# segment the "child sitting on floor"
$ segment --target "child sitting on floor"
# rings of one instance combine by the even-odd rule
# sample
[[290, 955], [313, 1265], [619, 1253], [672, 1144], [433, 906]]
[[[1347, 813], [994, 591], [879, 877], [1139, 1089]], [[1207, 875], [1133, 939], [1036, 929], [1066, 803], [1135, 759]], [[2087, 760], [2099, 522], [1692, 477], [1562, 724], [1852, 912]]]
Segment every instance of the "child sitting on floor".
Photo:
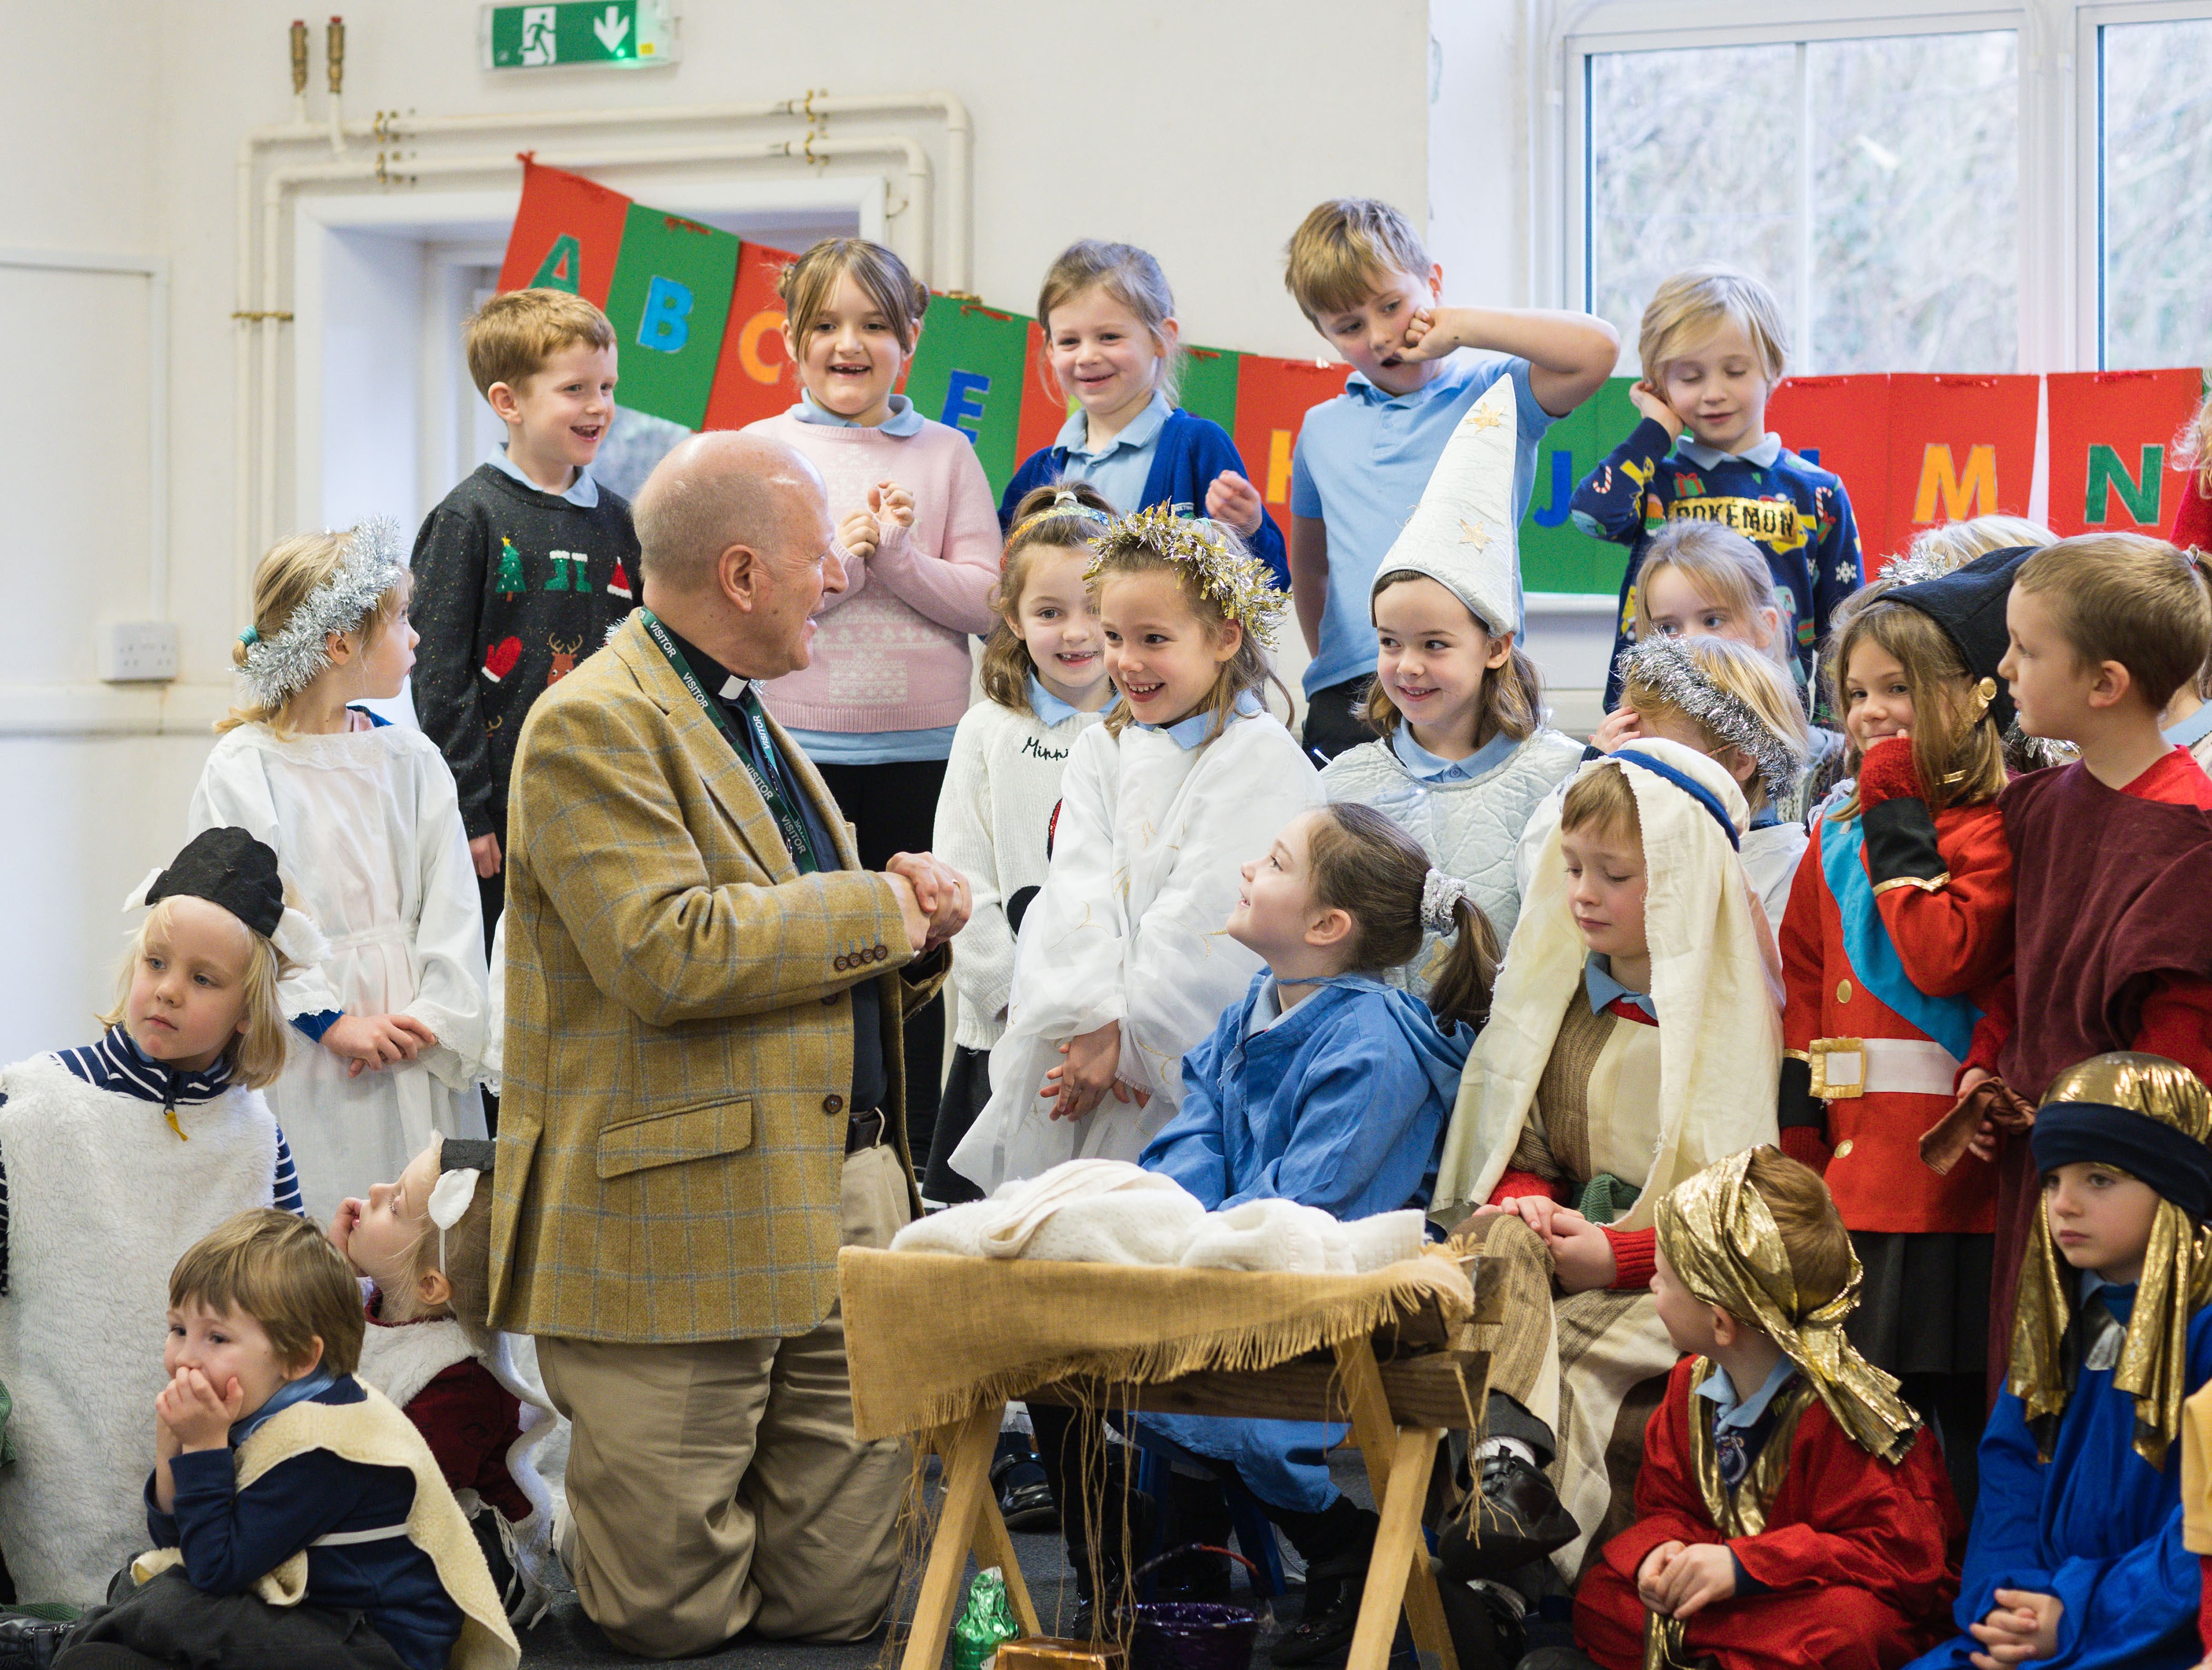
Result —
[[198, 1670], [298, 1664], [322, 1670], [511, 1670], [520, 1656], [481, 1555], [421, 1436], [390, 1403], [353, 1377], [364, 1323], [353, 1273], [313, 1221], [265, 1209], [237, 1214], [187, 1251], [170, 1276], [165, 1386], [155, 1401], [155, 1467], [144, 1487], [144, 1518], [155, 1546], [115, 1579], [107, 1603], [74, 1624], [14, 1624], [0, 1642], [35, 1664], [42, 1650], [58, 1670], [131, 1670], [189, 1663]]
[[22, 1602], [92, 1605], [135, 1546], [145, 1409], [163, 1383], [143, 1349], [160, 1330], [167, 1269], [192, 1239], [248, 1205], [300, 1210], [299, 1183], [284, 1137], [259, 1090], [281, 1072], [289, 1035], [277, 994], [279, 976], [325, 954], [321, 937], [300, 913], [285, 909], [276, 854], [240, 829], [215, 829], [198, 835], [125, 906], [152, 905], [135, 934], [106, 1034], [94, 1044], [33, 1058], [0, 1070], [0, 1358], [14, 1404], [8, 1436], [21, 1454], [0, 1472], [0, 1539]]
[[2212, 1096], [2188, 1070], [2159, 1057], [2121, 1052], [2098, 1056], [2057, 1075], [2027, 1138], [2042, 1191], [2021, 1275], [2009, 1375], [1979, 1448], [1980, 1491], [1954, 1614], [1960, 1634], [1914, 1662], [1913, 1670], [2032, 1663], [2086, 1670], [2177, 1670], [2198, 1661], [2199, 1566], [2185, 1545], [2180, 1430], [2185, 1397], [2212, 1378], [2212, 1309], [2205, 1306], [2212, 1200]]
[[[1497, 986], [1492, 1016], [1470, 1059], [1447, 1134], [1431, 1217], [1452, 1224], [1475, 1208], [1472, 1225], [1508, 1297], [1508, 1327], [1492, 1360], [1491, 1386], [1522, 1412], [1503, 1425], [1495, 1394], [1481, 1459], [1486, 1509], [1466, 1550], [1445, 1538], [1446, 1568], [1468, 1577], [1491, 1576], [1547, 1552], [1569, 1582], [1615, 1502], [1626, 1523], [1635, 1446], [1613, 1442], [1620, 1409], [1643, 1382], [1668, 1374], [1677, 1358], [1649, 1294], [1656, 1205], [1670, 1187], [1721, 1157], [1776, 1138], [1772, 1101], [1760, 1076], [1779, 1072], [1779, 985], [1768, 927], [1745, 881], [1735, 848], [1748, 811], [1722, 767], [1680, 744], [1655, 738], [1585, 765], [1566, 794]], [[1535, 1473], [1555, 1463], [1557, 1503]]]
[[1842, 1328], [1856, 1300], [1860, 1271], [1844, 1227], [1817, 1175], [1771, 1149], [1760, 1147], [1720, 1162], [1674, 1190], [1659, 1205], [1653, 1296], [1673, 1345], [1684, 1354], [1646, 1430], [1633, 1526], [1607, 1543], [1576, 1595], [1576, 1641], [1604, 1670], [1641, 1670], [1656, 1647], [1668, 1662], [1717, 1663], [1722, 1670], [1772, 1670], [1794, 1666], [1890, 1670], [1943, 1634], [1946, 1606], [1958, 1593], [1958, 1547], [1965, 1531], [1934, 1436], [1896, 1394], [1895, 1382], [1860, 1358]]
[[532, 1453], [553, 1430], [557, 1417], [543, 1394], [517, 1371], [507, 1337], [489, 1325], [490, 1189], [477, 1186], [493, 1170], [493, 1143], [436, 1137], [393, 1183], [373, 1186], [367, 1199], [348, 1198], [331, 1223], [329, 1237], [359, 1276], [372, 1284], [357, 1377], [400, 1406], [427, 1442], [446, 1481], [463, 1507], [518, 1622], [533, 1622], [550, 1600], [552, 1494], [531, 1462]]

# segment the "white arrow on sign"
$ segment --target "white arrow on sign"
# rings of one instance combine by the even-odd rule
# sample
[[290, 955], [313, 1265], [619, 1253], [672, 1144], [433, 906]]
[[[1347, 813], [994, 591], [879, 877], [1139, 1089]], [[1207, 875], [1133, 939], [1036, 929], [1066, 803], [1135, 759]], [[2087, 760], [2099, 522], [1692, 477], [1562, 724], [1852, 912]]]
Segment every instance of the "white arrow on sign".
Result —
[[593, 31], [604, 49], [611, 54], [617, 52], [629, 28], [629, 20], [623, 16], [618, 8], [611, 4], [605, 9], [605, 14], [592, 23]]

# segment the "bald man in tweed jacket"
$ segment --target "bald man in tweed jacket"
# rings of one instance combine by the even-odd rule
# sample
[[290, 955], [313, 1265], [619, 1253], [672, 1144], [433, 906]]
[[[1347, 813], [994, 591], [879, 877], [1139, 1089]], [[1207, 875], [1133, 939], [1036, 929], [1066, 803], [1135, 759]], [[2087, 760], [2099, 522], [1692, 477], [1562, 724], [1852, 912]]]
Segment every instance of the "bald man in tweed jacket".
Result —
[[587, 1612], [619, 1647], [663, 1658], [708, 1649], [746, 1627], [783, 1638], [856, 1639], [881, 1621], [896, 1580], [896, 1518], [906, 1465], [896, 1447], [854, 1439], [835, 1275], [840, 1244], [883, 1245], [916, 1209], [902, 1109], [901, 1017], [942, 981], [945, 942], [967, 915], [966, 884], [928, 855], [900, 854], [882, 874], [860, 870], [850, 831], [813, 768], [750, 695], [750, 683], [805, 665], [814, 606], [844, 582], [818, 477], [789, 448], [724, 431], [686, 440], [658, 469], [636, 501], [645, 605], [532, 708], [517, 752], [510, 817], [506, 1062], [493, 1226], [492, 1309], [498, 1327], [536, 1335], [548, 1393], [574, 1424], [566, 1557]]

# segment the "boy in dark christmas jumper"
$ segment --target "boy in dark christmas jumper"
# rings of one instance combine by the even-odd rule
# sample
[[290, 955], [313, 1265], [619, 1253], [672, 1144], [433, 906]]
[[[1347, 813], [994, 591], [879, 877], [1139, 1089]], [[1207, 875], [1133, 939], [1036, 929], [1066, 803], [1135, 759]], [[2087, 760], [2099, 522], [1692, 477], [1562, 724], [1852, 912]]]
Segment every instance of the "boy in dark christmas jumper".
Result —
[[426, 519], [413, 549], [412, 622], [421, 636], [411, 688], [422, 729], [438, 744], [453, 774], [482, 895], [488, 948], [502, 906], [507, 779], [524, 718], [538, 695], [601, 645], [608, 630], [635, 606], [638, 546], [627, 501], [597, 484], [589, 468], [613, 418], [617, 359], [615, 332], [597, 307], [562, 290], [536, 288], [495, 296], [469, 321], [464, 342], [472, 380], [507, 427], [509, 440], [453, 490]]
[[1724, 268], [1707, 268], [1675, 274], [1662, 284], [1643, 317], [1638, 346], [1643, 374], [1630, 393], [1644, 421], [1579, 484], [1571, 501], [1572, 520], [1583, 532], [1630, 547], [1605, 701], [1608, 711], [1620, 701], [1619, 657], [1632, 642], [1636, 579], [1648, 541], [1670, 521], [1692, 516], [1715, 520], [1748, 538], [1768, 560], [1802, 684], [1812, 680], [1816, 646], [1826, 638], [1832, 610], [1863, 583], [1860, 543], [1849, 500], [1840, 479], [1786, 449], [1765, 426], [1766, 400], [1783, 373], [1787, 348], [1778, 303], [1759, 281]]

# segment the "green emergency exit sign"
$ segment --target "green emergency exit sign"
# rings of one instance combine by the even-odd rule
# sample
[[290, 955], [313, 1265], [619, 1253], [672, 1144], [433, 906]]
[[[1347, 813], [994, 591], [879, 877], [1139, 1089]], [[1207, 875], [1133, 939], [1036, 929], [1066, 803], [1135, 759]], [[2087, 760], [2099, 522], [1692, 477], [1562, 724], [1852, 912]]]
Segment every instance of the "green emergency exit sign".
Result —
[[666, 0], [589, 0], [578, 3], [487, 4], [482, 9], [483, 62], [489, 70], [518, 70], [569, 67], [639, 68], [674, 63], [678, 54], [673, 20]]

